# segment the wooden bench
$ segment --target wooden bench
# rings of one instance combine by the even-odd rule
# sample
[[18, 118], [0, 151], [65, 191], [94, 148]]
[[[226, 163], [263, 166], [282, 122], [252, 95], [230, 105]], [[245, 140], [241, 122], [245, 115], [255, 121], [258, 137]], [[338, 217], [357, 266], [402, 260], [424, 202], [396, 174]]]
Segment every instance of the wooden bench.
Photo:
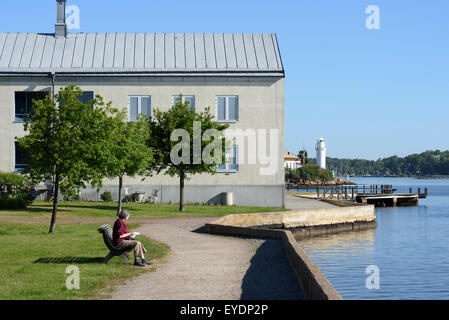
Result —
[[114, 246], [112, 240], [112, 231], [111, 227], [107, 224], [103, 224], [98, 230], [103, 236], [103, 239], [105, 244], [110, 251], [108, 255], [104, 258], [104, 263], [107, 264], [110, 259], [115, 256], [120, 256], [125, 263], [130, 263], [130, 259], [128, 254], [126, 253], [132, 250], [128, 250], [130, 249], [120, 250]]

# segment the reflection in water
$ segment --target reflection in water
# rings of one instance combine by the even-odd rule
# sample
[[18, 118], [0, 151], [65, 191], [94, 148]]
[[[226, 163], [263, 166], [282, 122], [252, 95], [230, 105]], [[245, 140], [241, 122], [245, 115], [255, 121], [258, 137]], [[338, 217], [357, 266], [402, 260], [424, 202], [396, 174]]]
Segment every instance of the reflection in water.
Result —
[[304, 249], [306, 248], [311, 252], [319, 252], [323, 250], [330, 251], [335, 253], [339, 252], [355, 254], [360, 254], [367, 251], [373, 250], [375, 241], [375, 228], [358, 231], [349, 231], [341, 233], [321, 236], [300, 240], [299, 243]]
[[[331, 283], [345, 299], [449, 299], [449, 179], [433, 180], [397, 179], [374, 179], [354, 182], [370, 184], [392, 184], [405, 190], [408, 186], [417, 185], [423, 188], [428, 186], [430, 195], [428, 199], [420, 201], [419, 207], [376, 208], [378, 228], [359, 231], [353, 231], [301, 240], [297, 242], [303, 247], [310, 257], [320, 268]], [[369, 274], [365, 273], [368, 265], [375, 265], [379, 267], [380, 273], [380, 290], [367, 290], [365, 283]], [[434, 189], [436, 196], [432, 193]], [[398, 182], [403, 184], [398, 186]]]

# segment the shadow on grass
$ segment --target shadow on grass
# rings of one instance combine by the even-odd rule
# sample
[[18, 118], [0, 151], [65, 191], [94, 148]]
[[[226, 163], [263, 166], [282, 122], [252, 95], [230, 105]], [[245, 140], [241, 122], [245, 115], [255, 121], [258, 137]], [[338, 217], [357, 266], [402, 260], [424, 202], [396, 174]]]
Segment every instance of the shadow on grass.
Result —
[[[117, 209], [117, 205], [112, 205], [114, 204], [108, 205], [101, 205], [103, 206], [97, 205], [84, 205], [74, 204], [64, 203], [59, 205], [62, 208], [66, 207], [69, 208], [75, 208], [100, 210], [111, 211], [116, 211]], [[65, 210], [68, 211], [70, 210]]]
[[[52, 213], [52, 208], [51, 206], [47, 208], [45, 207], [37, 207], [29, 206], [25, 209], [8, 209], [8, 211], [15, 212], [26, 212], [43, 213]], [[58, 208], [58, 212], [67, 212], [70, 210], [66, 210]]]
[[72, 257], [66, 256], [68, 257], [61, 257], [57, 258], [53, 257], [49, 257], [39, 258], [32, 263], [56, 264], [76, 264], [103, 263], [104, 257]]

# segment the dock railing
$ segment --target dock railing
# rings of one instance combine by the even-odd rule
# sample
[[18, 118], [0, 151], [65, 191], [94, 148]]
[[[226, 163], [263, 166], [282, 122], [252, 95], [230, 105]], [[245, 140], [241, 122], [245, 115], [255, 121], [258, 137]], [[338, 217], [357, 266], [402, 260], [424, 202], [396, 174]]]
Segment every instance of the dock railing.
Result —
[[[357, 196], [376, 195], [386, 195], [393, 194], [397, 189], [393, 188], [393, 185], [380, 185], [374, 184], [370, 185], [366, 184], [359, 184], [355, 185], [329, 185], [303, 186], [287, 186], [287, 190], [298, 190], [315, 191], [318, 199], [329, 199], [348, 200], [355, 201]], [[426, 198], [428, 193], [428, 189], [426, 188], [424, 189], [424, 193], [421, 193], [421, 188], [417, 188], [417, 193], [413, 193], [412, 188], [409, 188], [409, 194], [417, 194], [421, 198]]]

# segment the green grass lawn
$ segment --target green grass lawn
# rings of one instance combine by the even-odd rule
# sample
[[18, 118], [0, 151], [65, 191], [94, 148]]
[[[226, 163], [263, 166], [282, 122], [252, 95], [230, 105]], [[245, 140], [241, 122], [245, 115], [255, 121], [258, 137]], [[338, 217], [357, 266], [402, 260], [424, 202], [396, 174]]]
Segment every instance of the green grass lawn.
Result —
[[[151, 204], [125, 203], [122, 208], [129, 210], [132, 218], [164, 218], [187, 217], [219, 217], [231, 214], [253, 213], [264, 212], [281, 211], [284, 209], [269, 207], [222, 206], [222, 205], [213, 206], [205, 205], [185, 205], [185, 212], [179, 213], [177, 204]], [[110, 218], [112, 219], [116, 217], [117, 204], [112, 202], [107, 203], [103, 202], [60, 202], [58, 206], [58, 218]], [[51, 218], [52, 204], [46, 201], [36, 201], [24, 210], [0, 210], [0, 217], [21, 217], [44, 218]]]
[[[106, 266], [102, 261], [109, 251], [104, 244], [101, 234], [97, 230], [100, 224], [84, 223], [61, 223], [57, 225], [55, 234], [48, 234], [48, 223], [25, 223], [1, 222], [0, 227], [0, 300], [19, 299], [57, 300], [74, 299], [90, 299], [107, 297], [111, 288], [125, 280], [153, 270], [162, 263], [162, 258], [171, 251], [167, 245], [139, 236], [138, 240], [142, 242], [148, 251], [146, 255], [147, 259], [155, 262], [152, 266], [145, 268], [135, 267], [130, 264], [124, 264], [119, 257], [113, 257]], [[66, 286], [66, 280], [68, 276], [65, 269], [70, 265], [76, 265], [80, 271], [80, 289], [69, 290]], [[130, 230], [135, 229], [139, 224], [129, 224]]]

